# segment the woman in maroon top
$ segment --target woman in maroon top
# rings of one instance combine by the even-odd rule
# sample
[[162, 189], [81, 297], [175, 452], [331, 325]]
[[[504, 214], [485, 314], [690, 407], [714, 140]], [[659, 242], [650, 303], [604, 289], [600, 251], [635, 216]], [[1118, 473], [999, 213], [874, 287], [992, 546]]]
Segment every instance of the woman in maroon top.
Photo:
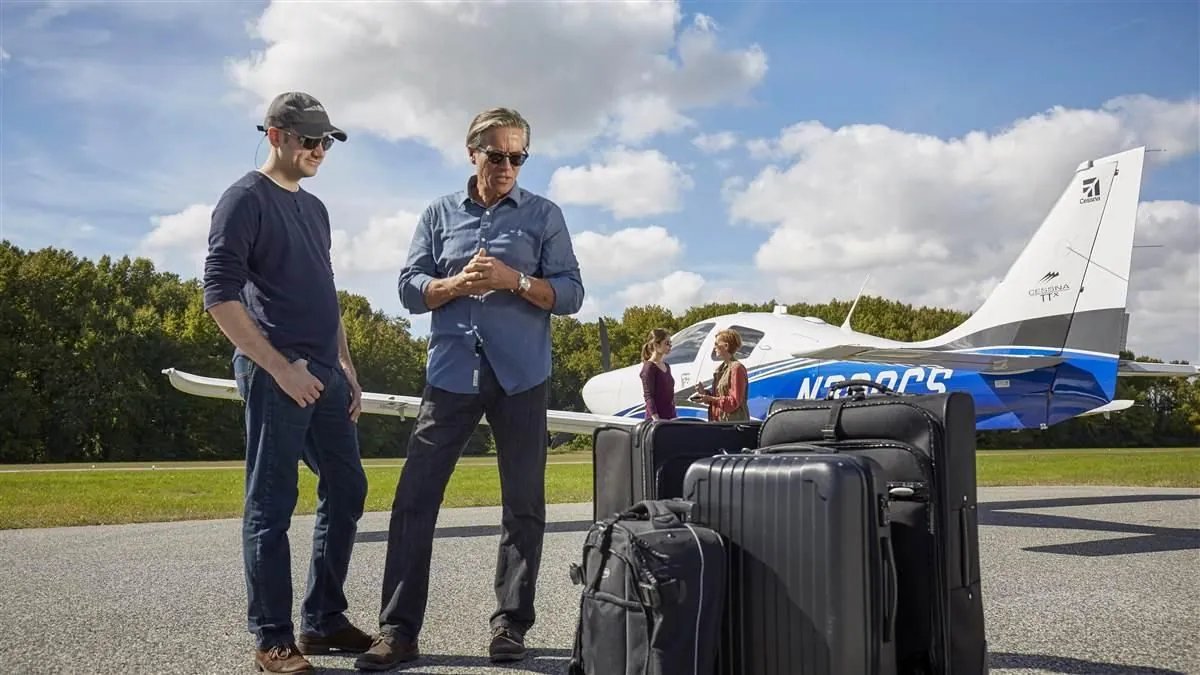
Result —
[[666, 330], [660, 328], [651, 331], [648, 339], [642, 348], [643, 365], [640, 373], [645, 403], [645, 419], [673, 419], [677, 417], [674, 401], [675, 387], [670, 365], [664, 362], [663, 357], [671, 350], [671, 340]]

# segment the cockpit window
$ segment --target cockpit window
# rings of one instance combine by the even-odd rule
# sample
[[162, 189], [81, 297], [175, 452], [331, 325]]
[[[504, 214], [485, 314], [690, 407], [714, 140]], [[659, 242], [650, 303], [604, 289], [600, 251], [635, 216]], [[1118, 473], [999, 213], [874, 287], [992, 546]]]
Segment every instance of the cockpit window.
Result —
[[672, 347], [670, 352], [664, 357], [663, 361], [670, 364], [690, 363], [695, 360], [701, 345], [714, 326], [714, 322], [705, 322], [687, 328], [671, 337]]
[[[745, 359], [751, 354], [758, 343], [764, 335], [763, 331], [736, 325], [728, 327], [738, 334], [742, 339], [742, 345], [735, 354], [735, 357], [739, 359]], [[714, 349], [711, 355], [712, 360], [718, 360]]]

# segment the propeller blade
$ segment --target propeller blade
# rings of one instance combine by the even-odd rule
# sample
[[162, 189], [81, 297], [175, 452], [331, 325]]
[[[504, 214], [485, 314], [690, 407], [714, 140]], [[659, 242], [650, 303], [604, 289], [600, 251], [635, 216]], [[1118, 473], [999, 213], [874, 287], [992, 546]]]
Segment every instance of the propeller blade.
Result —
[[599, 333], [601, 356], [601, 361], [602, 367], [605, 372], [611, 370], [611, 358], [607, 330], [606, 325], [603, 318], [598, 318]]

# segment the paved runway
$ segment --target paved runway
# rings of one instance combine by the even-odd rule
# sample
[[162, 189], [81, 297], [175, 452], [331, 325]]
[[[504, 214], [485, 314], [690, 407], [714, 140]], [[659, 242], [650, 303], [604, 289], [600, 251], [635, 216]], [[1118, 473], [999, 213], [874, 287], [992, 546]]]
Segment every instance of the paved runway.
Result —
[[[1200, 673], [1200, 490], [1145, 488], [989, 488], [980, 490], [982, 563], [992, 671], [996, 675], [1129, 673], [1134, 675]], [[0, 532], [0, 673], [253, 673], [249, 636], [244, 630], [244, 595], [237, 519], [217, 521], [10, 531]], [[591, 505], [553, 505], [539, 590], [539, 623], [528, 636], [531, 657], [514, 667], [489, 668], [485, 657], [498, 508], [446, 510], [440, 519], [422, 660], [397, 671], [408, 673], [562, 673], [573, 633], [578, 593], [565, 574], [568, 562], [577, 560]], [[365, 515], [347, 589], [353, 620], [370, 631], [377, 613], [387, 514]], [[302, 595], [313, 518], [298, 517], [291, 530], [296, 596]], [[350, 657], [316, 657], [313, 662], [325, 672], [353, 672]]]

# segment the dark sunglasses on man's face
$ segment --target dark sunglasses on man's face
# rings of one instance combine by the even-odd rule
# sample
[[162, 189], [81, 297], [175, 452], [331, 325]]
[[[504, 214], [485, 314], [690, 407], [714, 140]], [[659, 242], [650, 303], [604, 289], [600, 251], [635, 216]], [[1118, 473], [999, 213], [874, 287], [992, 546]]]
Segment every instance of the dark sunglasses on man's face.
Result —
[[288, 134], [300, 140], [301, 146], [307, 150], [313, 150], [320, 145], [323, 150], [327, 151], [332, 147], [334, 140], [331, 136], [327, 136], [319, 138], [307, 137], [292, 133]]
[[523, 165], [528, 158], [528, 153], [523, 151], [519, 153], [506, 153], [494, 150], [481, 149], [478, 150], [486, 154], [488, 162], [495, 165], [499, 165], [506, 157], [513, 167], [519, 167]]

